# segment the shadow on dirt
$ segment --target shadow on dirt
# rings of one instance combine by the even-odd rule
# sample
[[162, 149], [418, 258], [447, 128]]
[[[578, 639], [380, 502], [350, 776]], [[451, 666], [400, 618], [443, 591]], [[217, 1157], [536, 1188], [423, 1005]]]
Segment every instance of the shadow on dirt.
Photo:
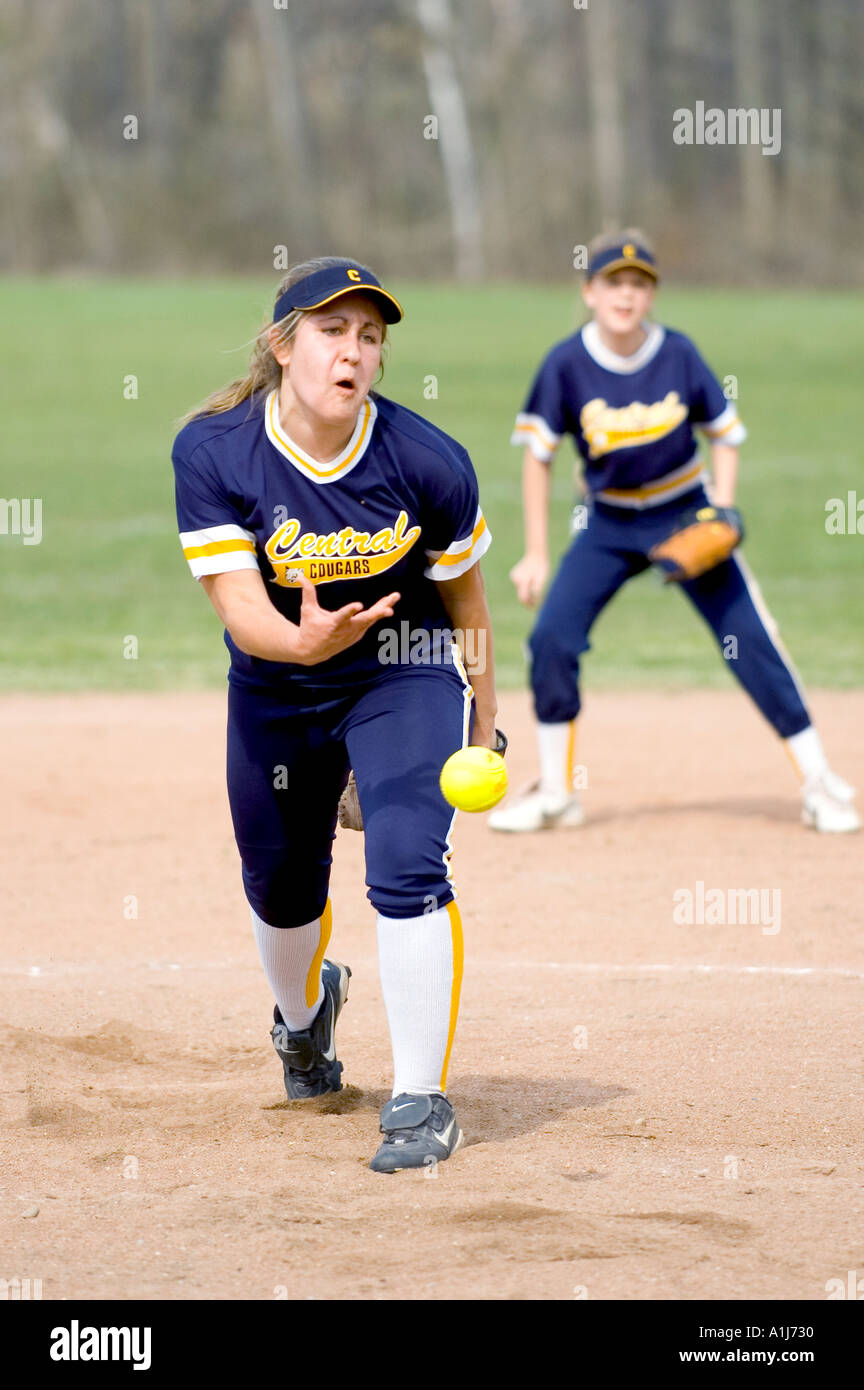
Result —
[[554, 1079], [532, 1076], [503, 1077], [471, 1076], [460, 1078], [451, 1095], [468, 1143], [500, 1142], [550, 1126], [570, 1112], [602, 1106], [630, 1092], [624, 1086], [598, 1085], [585, 1078]]

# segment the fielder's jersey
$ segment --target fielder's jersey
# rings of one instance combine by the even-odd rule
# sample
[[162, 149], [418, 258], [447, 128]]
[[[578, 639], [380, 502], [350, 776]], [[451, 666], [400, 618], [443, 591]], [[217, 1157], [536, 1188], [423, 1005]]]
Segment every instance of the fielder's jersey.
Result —
[[592, 322], [551, 350], [540, 367], [522, 412], [518, 415], [511, 443], [528, 445], [539, 461], [550, 462], [564, 434], [571, 434], [583, 460], [586, 486], [595, 498], [611, 505], [642, 507], [662, 504], [706, 481], [693, 428], [702, 429], [710, 439], [737, 445], [747, 436], [733, 404], [728, 401], [715, 377], [687, 336], [656, 324], [646, 325], [647, 338], [637, 352], [626, 358], [614, 353], [602, 343], [596, 323]]
[[225, 413], [194, 418], [177, 436], [172, 453], [181, 544], [194, 578], [241, 569], [259, 569], [275, 607], [292, 622], [299, 622], [301, 571], [315, 584], [320, 606], [333, 610], [358, 599], [366, 608], [393, 590], [402, 594], [392, 617], [374, 625], [360, 642], [314, 667], [267, 661], [241, 653], [226, 631], [225, 640], [231, 654], [231, 682], [333, 692], [382, 673], [383, 665], [412, 665], [419, 658], [445, 665], [453, 662], [447, 615], [434, 582], [459, 577], [480, 559], [492, 540], [479, 504], [476, 476], [465, 448], [423, 418], [374, 392], [364, 402], [351, 438], [339, 457], [323, 464], [305, 453], [282, 429], [276, 390], [251, 408], [249, 400]]

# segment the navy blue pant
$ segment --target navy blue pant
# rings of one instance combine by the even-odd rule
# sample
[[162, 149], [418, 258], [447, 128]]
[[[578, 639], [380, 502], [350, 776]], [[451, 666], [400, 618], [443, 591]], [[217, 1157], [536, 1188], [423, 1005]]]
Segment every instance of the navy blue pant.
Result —
[[454, 897], [449, 874], [450, 839], [455, 813], [440, 794], [439, 770], [450, 754], [470, 740], [471, 689], [452, 666], [390, 670], [372, 683], [337, 698], [299, 705], [275, 693], [229, 684], [227, 763], [229, 799], [246, 895], [257, 915], [274, 928], [291, 928], [320, 917], [327, 898], [339, 798], [353, 767], [364, 821], [368, 897], [377, 910], [388, 917], [411, 917], [446, 904]]
[[[579, 677], [581, 655], [590, 650], [589, 635], [595, 619], [627, 580], [649, 568], [648, 551], [674, 528], [676, 516], [685, 509], [710, 503], [702, 488], [666, 505], [639, 510], [593, 503], [586, 527], [580, 531], [564, 556], [530, 637], [531, 679], [536, 714], [540, 723], [566, 722], [576, 717], [580, 708]], [[780, 736], [787, 739], [812, 723], [793, 669], [778, 640], [776, 628], [742, 559], [736, 551], [731, 558], [697, 579], [679, 586], [715, 635], [733, 673]]]

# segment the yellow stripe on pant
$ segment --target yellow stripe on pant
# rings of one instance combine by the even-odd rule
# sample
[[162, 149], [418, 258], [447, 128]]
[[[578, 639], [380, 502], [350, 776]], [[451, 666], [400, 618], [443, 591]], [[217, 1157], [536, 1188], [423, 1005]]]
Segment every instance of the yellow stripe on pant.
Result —
[[574, 788], [575, 760], [576, 744], [576, 722], [575, 718], [570, 723], [567, 753], [566, 784], [568, 795], [572, 795]]
[[322, 964], [326, 948], [329, 942], [332, 930], [332, 906], [328, 896], [320, 918], [320, 933], [318, 946], [307, 976], [305, 995], [306, 1005], [311, 1008], [317, 1002], [320, 983], [320, 976]]
[[441, 1074], [440, 1089], [442, 1093], [446, 1093], [447, 1072], [454, 1038], [460, 1000], [463, 971], [464, 953], [463, 933], [460, 913], [455, 902], [451, 900], [446, 906], [450, 920], [452, 945], [452, 977], [450, 1014], [447, 1045]]

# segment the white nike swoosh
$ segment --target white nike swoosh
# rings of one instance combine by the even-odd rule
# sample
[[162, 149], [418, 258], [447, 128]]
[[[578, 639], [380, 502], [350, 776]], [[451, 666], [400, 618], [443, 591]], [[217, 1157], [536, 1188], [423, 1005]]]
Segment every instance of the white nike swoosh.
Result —
[[435, 1135], [436, 1140], [442, 1144], [445, 1148], [449, 1146], [449, 1139], [455, 1125], [455, 1115], [446, 1129], [439, 1135]]
[[[335, 1060], [335, 1025], [337, 1009], [335, 1000], [334, 1006], [331, 1012], [331, 1021], [329, 1043], [327, 1048], [323, 1053], [324, 1058], [329, 1061]], [[344, 997], [341, 993], [341, 984], [339, 1000], [340, 1006], [344, 1001]], [[347, 995], [347, 981], [345, 992]]]
[[398, 1106], [393, 1106], [391, 1113], [395, 1113], [402, 1109], [409, 1107], [414, 1102], [408, 1102], [402, 1104]]
[[330, 1038], [328, 1047], [323, 1053], [324, 1058], [329, 1061], [335, 1060], [335, 1017], [331, 1014]]

